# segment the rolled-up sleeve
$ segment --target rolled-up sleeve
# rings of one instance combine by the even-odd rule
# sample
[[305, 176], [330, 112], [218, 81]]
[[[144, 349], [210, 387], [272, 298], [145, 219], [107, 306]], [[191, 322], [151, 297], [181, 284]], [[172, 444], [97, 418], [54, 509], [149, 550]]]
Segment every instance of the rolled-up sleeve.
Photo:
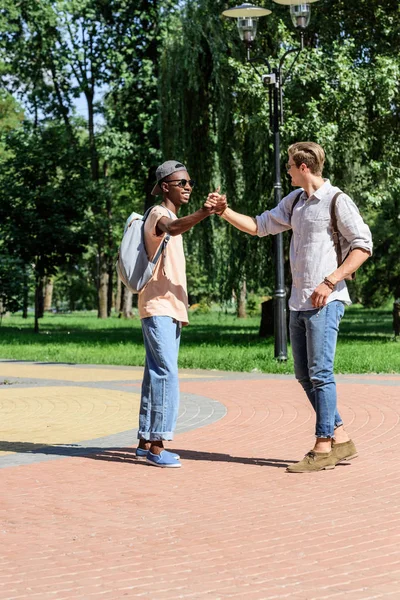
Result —
[[373, 243], [370, 229], [363, 219], [355, 203], [345, 193], [338, 198], [336, 206], [336, 212], [338, 227], [340, 233], [349, 245], [350, 250], [357, 248], [366, 249], [372, 256]]
[[290, 216], [292, 203], [296, 193], [292, 193], [285, 197], [277, 206], [270, 210], [265, 211], [261, 215], [256, 216], [257, 228], [257, 235], [261, 237], [272, 234], [277, 234], [291, 229], [291, 220]]

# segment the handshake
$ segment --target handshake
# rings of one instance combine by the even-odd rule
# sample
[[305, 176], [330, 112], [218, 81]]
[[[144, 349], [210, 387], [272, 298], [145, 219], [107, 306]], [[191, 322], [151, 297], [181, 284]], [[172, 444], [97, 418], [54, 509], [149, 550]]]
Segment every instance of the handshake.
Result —
[[226, 196], [219, 193], [219, 187], [216, 191], [209, 194], [203, 206], [203, 208], [210, 214], [216, 214], [220, 216], [222, 215], [228, 206]]

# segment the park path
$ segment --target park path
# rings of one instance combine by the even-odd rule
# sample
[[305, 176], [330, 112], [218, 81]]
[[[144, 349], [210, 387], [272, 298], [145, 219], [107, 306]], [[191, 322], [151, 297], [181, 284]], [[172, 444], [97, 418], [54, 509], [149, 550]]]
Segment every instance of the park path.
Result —
[[0, 360], [0, 562], [0, 600], [122, 600], [129, 597], [150, 600], [200, 599], [278, 600], [366, 600], [382, 598], [400, 599], [400, 473], [398, 464], [400, 452], [400, 375], [338, 376], [339, 407], [361, 456], [351, 464], [338, 465], [334, 471], [297, 475], [284, 472], [288, 463], [299, 460], [312, 445], [314, 416], [299, 387], [291, 377], [232, 373], [183, 371], [181, 378], [182, 402], [177, 435], [170, 447], [182, 454], [182, 469], [157, 469], [133, 457], [141, 369], [38, 364]]

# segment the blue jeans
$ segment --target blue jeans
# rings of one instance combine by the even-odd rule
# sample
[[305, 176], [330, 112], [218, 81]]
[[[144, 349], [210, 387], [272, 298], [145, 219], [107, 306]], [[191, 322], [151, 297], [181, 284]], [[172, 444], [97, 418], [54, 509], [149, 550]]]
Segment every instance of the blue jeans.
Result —
[[305, 391], [316, 413], [316, 436], [320, 438], [334, 438], [334, 428], [344, 424], [337, 410], [337, 404], [336, 385], [333, 372], [334, 362], [339, 325], [344, 313], [344, 304], [340, 301], [332, 301], [320, 309], [305, 311], [290, 311], [290, 337], [294, 362], [295, 376]]
[[172, 440], [178, 414], [179, 402], [178, 358], [181, 330], [181, 323], [170, 317], [164, 316], [156, 316], [142, 319], [141, 323], [146, 353], [144, 376], [142, 384], [138, 438], [152, 441], [167, 440]]

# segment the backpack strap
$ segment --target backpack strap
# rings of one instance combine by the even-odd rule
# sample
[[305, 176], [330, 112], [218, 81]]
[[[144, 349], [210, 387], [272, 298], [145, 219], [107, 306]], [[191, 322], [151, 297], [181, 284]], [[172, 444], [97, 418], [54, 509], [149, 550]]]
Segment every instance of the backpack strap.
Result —
[[[168, 234], [166, 234], [151, 262], [155, 265], [156, 265], [162, 254], [166, 248], [167, 244], [169, 241], [171, 236]], [[145, 222], [149, 215], [152, 209], [160, 205], [155, 205], [151, 207], [150, 207], [145, 213], [142, 218], [143, 223]], [[171, 219], [172, 217], [171, 212], [166, 207], [162, 207], [166, 209], [170, 217]]]
[[338, 197], [344, 192], [340, 191], [334, 195], [331, 201], [330, 209], [331, 223], [332, 231], [332, 235], [336, 251], [337, 257], [338, 266], [340, 266], [343, 261], [342, 256], [342, 252], [339, 239], [339, 233], [337, 221], [336, 210], [336, 204]]
[[298, 202], [299, 202], [300, 198], [303, 193], [304, 190], [303, 190], [298, 193], [293, 202], [291, 208], [289, 215], [290, 219], [290, 223], [291, 222], [293, 214], [294, 209]]

